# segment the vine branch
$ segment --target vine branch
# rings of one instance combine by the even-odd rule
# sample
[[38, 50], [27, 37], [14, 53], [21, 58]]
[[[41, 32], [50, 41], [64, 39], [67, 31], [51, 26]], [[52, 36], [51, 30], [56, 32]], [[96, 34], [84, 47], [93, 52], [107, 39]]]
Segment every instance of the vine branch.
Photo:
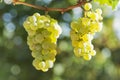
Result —
[[78, 0], [78, 3], [76, 5], [70, 6], [66, 8], [51, 8], [40, 6], [38, 6], [24, 2], [22, 2], [18, 0], [13, 0], [13, 4], [16, 5], [20, 5], [20, 4], [34, 8], [41, 10], [48, 11], [58, 11], [63, 13], [77, 7], [79, 7], [83, 5], [88, 2], [91, 2], [93, 0], [86, 1], [88, 0]]

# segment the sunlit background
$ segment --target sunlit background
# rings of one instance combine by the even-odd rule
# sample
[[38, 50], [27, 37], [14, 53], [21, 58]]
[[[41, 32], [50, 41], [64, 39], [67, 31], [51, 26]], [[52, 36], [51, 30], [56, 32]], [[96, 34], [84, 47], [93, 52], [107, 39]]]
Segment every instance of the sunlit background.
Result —
[[[30, 51], [26, 42], [27, 34], [27, 33], [23, 27], [23, 23], [27, 16], [29, 16], [36, 12], [40, 13], [41, 15], [46, 13], [42, 11], [28, 7], [21, 5], [17, 5], [15, 6], [11, 5], [7, 5], [3, 3], [0, 3], [0, 80], [120, 80], [120, 4], [117, 6], [115, 10], [112, 10], [112, 8], [106, 5], [101, 5], [101, 6], [97, 3], [92, 2], [93, 6], [93, 9], [100, 8], [102, 8], [103, 12], [103, 18], [104, 16], [103, 23], [103, 28], [101, 32], [96, 34], [94, 38], [93, 43], [97, 52], [97, 56], [93, 57], [91, 61], [84, 61], [84, 60], [80, 58], [76, 58], [73, 53], [73, 47], [72, 47], [69, 33], [70, 29], [70, 22], [77, 19], [82, 16], [82, 9], [80, 8], [73, 8], [75, 9], [69, 11], [62, 14], [59, 12], [49, 12], [48, 14], [52, 17], [58, 20], [60, 25], [61, 25], [63, 32], [58, 41], [58, 47], [57, 52], [58, 50], [58, 54], [56, 57], [56, 61], [54, 67], [47, 72], [37, 71], [32, 65], [32, 61], [33, 59], [31, 55], [31, 51]], [[31, 3], [37, 5], [39, 5], [51, 7], [58, 7], [58, 8], [62, 7], [66, 7], [72, 5], [74, 5], [76, 0], [26, 0], [26, 2]]]

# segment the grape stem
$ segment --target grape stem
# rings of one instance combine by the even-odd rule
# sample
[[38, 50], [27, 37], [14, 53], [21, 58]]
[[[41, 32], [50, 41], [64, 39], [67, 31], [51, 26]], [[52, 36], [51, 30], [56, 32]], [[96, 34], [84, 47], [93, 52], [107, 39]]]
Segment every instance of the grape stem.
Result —
[[31, 7], [37, 9], [47, 11], [58, 11], [62, 13], [63, 13], [77, 7], [79, 7], [83, 5], [88, 2], [91, 2], [93, 0], [86, 1], [88, 0], [79, 0], [77, 4], [72, 6], [70, 6], [66, 8], [51, 8], [40, 6], [38, 6], [24, 2], [22, 2], [18, 0], [13, 0], [13, 4], [16, 5], [20, 5], [20, 4]]

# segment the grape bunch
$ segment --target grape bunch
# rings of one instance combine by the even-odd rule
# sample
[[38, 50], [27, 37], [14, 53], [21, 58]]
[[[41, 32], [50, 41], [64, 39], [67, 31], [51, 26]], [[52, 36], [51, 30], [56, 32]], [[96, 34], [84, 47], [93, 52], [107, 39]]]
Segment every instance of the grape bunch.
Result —
[[45, 72], [49, 70], [48, 69], [53, 67], [53, 62], [54, 64], [56, 53], [57, 55], [56, 46], [57, 38], [58, 38], [62, 31], [56, 20], [51, 18], [50, 17], [46, 15], [46, 16], [41, 15], [38, 13], [36, 13], [31, 16], [29, 16], [26, 20], [23, 25], [24, 25], [24, 27], [28, 34], [27, 41], [27, 45], [28, 43], [30, 50], [33, 52], [31, 53], [34, 58], [33, 62], [33, 66], [38, 70], [41, 70]]
[[83, 17], [78, 19], [77, 21], [73, 21], [71, 24], [71, 28], [70, 35], [72, 42], [72, 44], [74, 48], [74, 52], [75, 56], [79, 57], [83, 57], [83, 59], [88, 60], [89, 60], [93, 57], [91, 56], [95, 56], [96, 55], [96, 51], [94, 50], [94, 46], [92, 45], [92, 41], [93, 37], [97, 31], [98, 32], [101, 31], [102, 27], [102, 22], [101, 22], [103, 18], [102, 18], [101, 14], [102, 16], [102, 11], [101, 9], [97, 9], [94, 11], [92, 11], [92, 5], [90, 3], [86, 3], [84, 6], [84, 11], [85, 9], [84, 15]]

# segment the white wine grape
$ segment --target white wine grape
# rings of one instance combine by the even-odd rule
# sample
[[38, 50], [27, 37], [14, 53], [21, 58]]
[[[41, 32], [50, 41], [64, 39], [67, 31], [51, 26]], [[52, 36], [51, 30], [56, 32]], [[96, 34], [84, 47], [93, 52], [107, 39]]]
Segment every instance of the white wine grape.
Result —
[[28, 42], [29, 47], [32, 52], [32, 54], [31, 52], [32, 56], [36, 59], [33, 60], [33, 65], [37, 70], [41, 70], [45, 72], [49, 70], [49, 68], [52, 68], [53, 66], [54, 60], [55, 62], [55, 57], [57, 53], [56, 48], [57, 42], [56, 44], [57, 39], [61, 33], [62, 31], [61, 27], [58, 24], [56, 20], [49, 17], [50, 16], [45, 16], [38, 14], [40, 13], [37, 13], [33, 14], [34, 15], [28, 17], [24, 23], [24, 25], [23, 23], [25, 29], [28, 33], [27, 44]]
[[92, 9], [92, 5], [90, 3], [86, 3], [84, 6], [85, 12], [84, 11], [84, 15], [83, 17], [78, 19], [77, 21], [73, 21], [71, 24], [71, 28], [70, 35], [72, 42], [72, 44], [74, 48], [74, 53], [76, 57], [83, 57], [83, 59], [88, 61], [89, 60], [93, 57], [91, 56], [95, 56], [96, 55], [96, 51], [94, 50], [94, 46], [92, 44], [92, 40], [94, 36], [94, 35], [96, 32], [100, 32], [102, 29], [102, 24], [101, 19], [102, 21], [102, 15], [101, 17], [102, 13], [102, 10], [100, 9], [96, 9], [95, 12], [90, 9]]

